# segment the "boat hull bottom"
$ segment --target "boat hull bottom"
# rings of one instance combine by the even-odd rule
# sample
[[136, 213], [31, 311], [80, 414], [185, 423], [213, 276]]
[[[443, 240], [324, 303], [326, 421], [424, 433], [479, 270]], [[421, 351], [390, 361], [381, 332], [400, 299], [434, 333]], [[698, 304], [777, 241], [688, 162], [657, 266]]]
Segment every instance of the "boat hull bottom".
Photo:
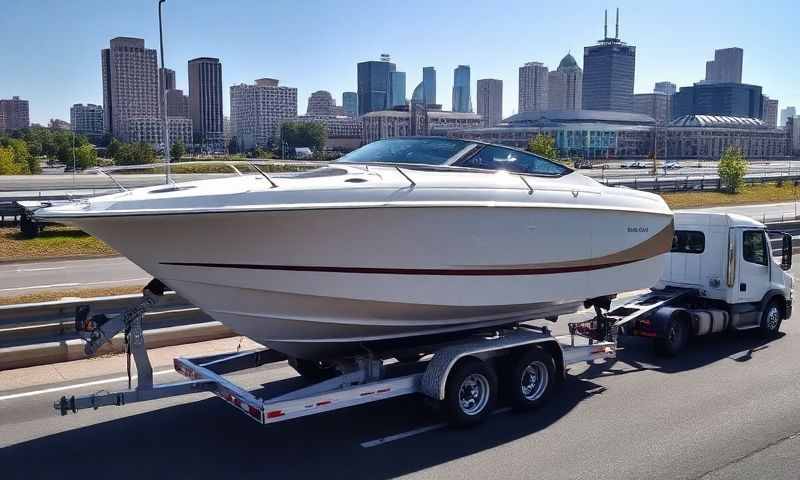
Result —
[[[291, 357], [320, 360], [369, 352], [375, 354], [396, 349], [406, 339], [414, 339], [414, 343], [425, 344], [424, 337], [490, 328], [553, 316], [570, 314], [582, 307], [582, 301], [555, 302], [497, 306], [457, 306], [427, 305], [346, 299], [237, 288], [167, 279], [166, 283], [183, 297], [201, 308], [210, 316], [228, 326], [235, 332]], [[213, 304], [208, 304], [207, 299], [214, 299]]]

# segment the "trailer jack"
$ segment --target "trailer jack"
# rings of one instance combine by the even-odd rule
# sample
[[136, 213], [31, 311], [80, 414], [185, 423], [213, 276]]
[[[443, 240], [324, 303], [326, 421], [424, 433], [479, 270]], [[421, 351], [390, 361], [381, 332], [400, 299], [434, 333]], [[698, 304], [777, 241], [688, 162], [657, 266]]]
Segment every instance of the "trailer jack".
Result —
[[[78, 334], [86, 343], [84, 350], [88, 357], [95, 355], [101, 347], [112, 340], [115, 335], [124, 332], [125, 336], [129, 390], [131, 386], [131, 354], [133, 357], [137, 372], [137, 384], [136, 391], [143, 391], [153, 387], [153, 372], [144, 341], [142, 321], [145, 312], [151, 307], [157, 304], [167, 288], [159, 279], [153, 279], [143, 288], [143, 298], [138, 302], [119, 314], [113, 315], [98, 314], [90, 317], [91, 310], [89, 305], [83, 305], [76, 308], [75, 323], [75, 329]], [[60, 411], [62, 415], [66, 415], [68, 411], [76, 411], [81, 407], [76, 405], [75, 396], [69, 399], [63, 397], [55, 403], [54, 408]], [[124, 397], [119, 397], [112, 404], [120, 405], [124, 404]], [[100, 405], [92, 405], [95, 409]]]

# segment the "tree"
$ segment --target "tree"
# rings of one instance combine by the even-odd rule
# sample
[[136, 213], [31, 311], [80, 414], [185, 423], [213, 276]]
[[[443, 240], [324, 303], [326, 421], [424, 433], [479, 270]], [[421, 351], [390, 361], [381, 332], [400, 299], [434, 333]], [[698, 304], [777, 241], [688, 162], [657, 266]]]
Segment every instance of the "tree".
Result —
[[555, 141], [553, 137], [547, 134], [539, 133], [533, 138], [529, 140], [527, 150], [531, 152], [549, 159], [555, 159], [558, 157], [558, 153], [555, 147]]
[[13, 149], [9, 147], [0, 147], [0, 175], [14, 175], [24, 173], [20, 171], [19, 165], [14, 160], [15, 155]]
[[740, 148], [733, 146], [728, 146], [720, 159], [718, 166], [718, 173], [727, 190], [731, 193], [737, 193], [743, 182], [747, 169], [747, 162]]
[[107, 156], [110, 158], [115, 159], [117, 156], [122, 145], [122, 144], [117, 138], [113, 138], [108, 145], [107, 150]]
[[136, 144], [121, 144], [114, 159], [114, 163], [117, 165], [130, 165], [151, 164], [155, 162], [156, 158], [156, 154], [154, 149], [150, 145], [142, 143], [138, 143]]
[[324, 147], [327, 139], [327, 135], [325, 127], [322, 123], [312, 122], [309, 123], [287, 122], [282, 125], [282, 138], [287, 144], [288, 148], [307, 147], [320, 152]]
[[41, 173], [41, 167], [37, 159], [29, 153], [28, 145], [23, 139], [11, 139], [8, 146], [14, 151], [14, 162], [20, 165], [20, 173], [28, 174], [29, 173]]
[[83, 170], [90, 167], [96, 166], [97, 162], [97, 151], [89, 144], [85, 144], [75, 149], [74, 148], [75, 160], [78, 169]]
[[170, 152], [171, 162], [179, 162], [181, 158], [186, 152], [185, 146], [179, 141], [171, 145]]

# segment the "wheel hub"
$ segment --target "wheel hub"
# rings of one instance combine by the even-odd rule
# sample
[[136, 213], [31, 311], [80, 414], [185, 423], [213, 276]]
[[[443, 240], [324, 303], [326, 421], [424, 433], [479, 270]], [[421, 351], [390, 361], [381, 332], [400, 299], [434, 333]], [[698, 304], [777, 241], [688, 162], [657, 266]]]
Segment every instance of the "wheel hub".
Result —
[[524, 397], [529, 401], [533, 401], [539, 398], [546, 389], [548, 380], [548, 372], [546, 367], [539, 361], [535, 361], [526, 366], [521, 377], [521, 391]]
[[485, 376], [476, 373], [466, 377], [459, 388], [459, 402], [461, 410], [468, 415], [475, 415], [481, 412], [485, 407], [488, 402], [489, 396], [489, 383]]

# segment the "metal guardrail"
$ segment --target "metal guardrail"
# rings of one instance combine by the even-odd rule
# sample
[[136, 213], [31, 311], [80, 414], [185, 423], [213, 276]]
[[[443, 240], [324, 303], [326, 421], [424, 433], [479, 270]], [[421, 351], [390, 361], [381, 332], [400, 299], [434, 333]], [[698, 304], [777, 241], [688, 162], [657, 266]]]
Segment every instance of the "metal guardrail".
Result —
[[[75, 310], [79, 305], [91, 304], [93, 314], [108, 314], [117, 313], [129, 306], [137, 299], [141, 298], [142, 294], [130, 294], [117, 296], [90, 298], [82, 298], [26, 304], [0, 306], [0, 328], [11, 328], [41, 324], [60, 323], [70, 323], [74, 320]], [[167, 292], [152, 312], [189, 308], [196, 308], [173, 292]]]

